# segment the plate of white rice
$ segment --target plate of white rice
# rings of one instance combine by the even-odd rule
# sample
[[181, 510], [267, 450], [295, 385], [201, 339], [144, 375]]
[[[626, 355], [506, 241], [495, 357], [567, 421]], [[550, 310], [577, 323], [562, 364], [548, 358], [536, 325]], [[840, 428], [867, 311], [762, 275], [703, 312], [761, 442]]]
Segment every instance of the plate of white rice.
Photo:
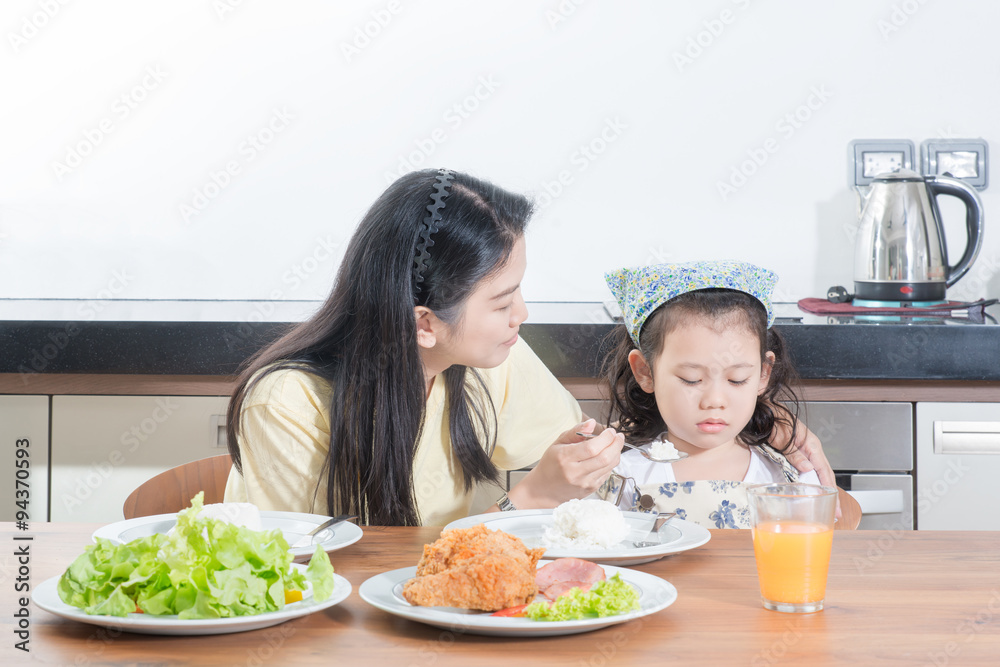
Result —
[[[675, 517], [662, 526], [656, 536], [649, 536], [656, 514], [621, 510], [611, 503], [601, 500], [587, 499], [569, 501], [555, 509], [539, 510], [521, 510], [488, 513], [467, 517], [448, 524], [444, 529], [468, 528], [482, 523], [492, 530], [499, 530], [518, 537], [530, 548], [545, 547], [545, 558], [575, 557], [615, 565], [631, 565], [653, 561], [668, 555], [697, 547], [709, 541], [710, 533], [707, 529]], [[651, 546], [637, 548], [632, 543], [645, 540], [659, 542]]]

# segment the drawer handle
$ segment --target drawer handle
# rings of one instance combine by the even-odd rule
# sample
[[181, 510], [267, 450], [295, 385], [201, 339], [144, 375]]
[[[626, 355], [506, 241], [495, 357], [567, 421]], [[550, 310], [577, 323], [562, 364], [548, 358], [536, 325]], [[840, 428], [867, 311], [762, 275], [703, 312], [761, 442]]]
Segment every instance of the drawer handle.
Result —
[[935, 454], [1000, 454], [1000, 421], [933, 421], [933, 450]]
[[860, 504], [862, 515], [881, 514], [895, 514], [903, 512], [903, 492], [898, 490], [852, 490], [847, 492]]

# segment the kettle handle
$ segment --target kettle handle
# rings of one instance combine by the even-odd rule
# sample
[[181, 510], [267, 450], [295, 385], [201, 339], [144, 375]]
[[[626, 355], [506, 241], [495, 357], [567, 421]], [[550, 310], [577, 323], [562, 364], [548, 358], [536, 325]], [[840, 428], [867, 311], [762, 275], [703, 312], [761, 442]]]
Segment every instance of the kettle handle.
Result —
[[968, 272], [972, 264], [977, 258], [982, 246], [983, 226], [983, 208], [977, 192], [961, 180], [942, 176], [927, 176], [926, 183], [931, 195], [935, 197], [942, 194], [954, 196], [962, 200], [966, 207], [966, 214], [967, 240], [965, 250], [957, 264], [948, 267], [946, 286], [950, 287]]

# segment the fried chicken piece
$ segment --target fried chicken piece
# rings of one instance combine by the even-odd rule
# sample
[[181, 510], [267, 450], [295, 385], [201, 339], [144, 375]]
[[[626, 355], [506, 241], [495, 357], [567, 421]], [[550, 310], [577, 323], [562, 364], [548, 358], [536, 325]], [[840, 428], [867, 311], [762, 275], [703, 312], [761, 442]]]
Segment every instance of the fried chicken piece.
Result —
[[481, 524], [474, 527], [443, 532], [441, 538], [426, 546], [417, 568], [416, 577], [405, 584], [402, 595], [411, 604], [423, 606], [447, 606], [488, 611], [493, 611], [531, 602], [538, 591], [534, 578], [537, 564], [545, 549], [527, 549], [520, 539], [499, 531], [491, 531]]

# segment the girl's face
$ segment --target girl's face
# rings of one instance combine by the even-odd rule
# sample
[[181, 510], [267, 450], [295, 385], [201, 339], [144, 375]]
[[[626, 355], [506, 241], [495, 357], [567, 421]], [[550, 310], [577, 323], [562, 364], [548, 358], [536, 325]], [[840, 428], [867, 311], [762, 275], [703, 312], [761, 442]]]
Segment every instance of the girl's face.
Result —
[[643, 390], [654, 394], [659, 412], [667, 426], [669, 439], [678, 450], [692, 454], [732, 443], [750, 420], [755, 408], [758, 395], [766, 389], [774, 356], [772, 352], [767, 352], [767, 364], [762, 364], [759, 339], [744, 326], [724, 326], [710, 319], [699, 318], [678, 326], [665, 337], [663, 348], [651, 367], [637, 349], [628, 356], [633, 372]]
[[480, 282], [468, 298], [459, 321], [453, 327], [438, 320], [434, 328], [434, 342], [429, 349], [421, 345], [425, 368], [439, 372], [454, 364], [480, 368], [494, 368], [506, 359], [517, 340], [519, 327], [528, 315], [520, 287], [526, 268], [525, 242], [523, 237], [517, 240], [506, 263], [499, 271]]

